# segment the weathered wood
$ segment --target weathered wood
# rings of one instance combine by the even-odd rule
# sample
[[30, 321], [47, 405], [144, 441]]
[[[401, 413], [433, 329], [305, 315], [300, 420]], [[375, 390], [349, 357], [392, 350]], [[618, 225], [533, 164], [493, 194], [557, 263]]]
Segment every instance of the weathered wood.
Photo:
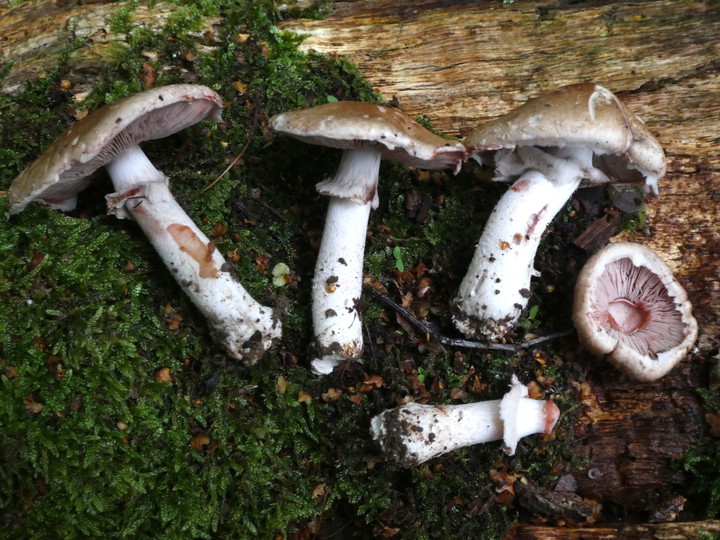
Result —
[[[42, 0], [35, 2], [25, 2], [13, 7], [8, 7], [7, 2], [0, 2], [0, 65], [10, 61], [13, 67], [0, 84], [0, 90], [5, 93], [15, 93], [19, 91], [23, 82], [42, 77], [57, 64], [63, 54], [77, 40], [84, 40], [81, 46], [70, 54], [67, 80], [75, 86], [75, 93], [82, 96], [82, 88], [92, 83], [101, 67], [110, 61], [112, 45], [125, 42], [126, 35], [113, 33], [110, 22], [118, 11], [130, 3], [95, 0], [63, 1]], [[177, 9], [177, 5], [160, 2], [151, 4], [140, 2], [131, 13], [129, 22], [133, 27], [142, 26], [156, 32], [165, 26], [170, 15]], [[213, 34], [218, 18], [207, 18], [202, 32]]]
[[625, 524], [609, 527], [562, 528], [541, 526], [525, 526], [521, 525], [512, 527], [510, 533], [506, 538], [510, 540], [569, 540], [582, 538], [588, 540], [613, 540], [619, 538], [626, 540], [648, 540], [653, 539], [676, 540], [691, 540], [711, 537], [720, 533], [720, 521], [710, 520], [706, 521], [678, 523], [648, 524]]

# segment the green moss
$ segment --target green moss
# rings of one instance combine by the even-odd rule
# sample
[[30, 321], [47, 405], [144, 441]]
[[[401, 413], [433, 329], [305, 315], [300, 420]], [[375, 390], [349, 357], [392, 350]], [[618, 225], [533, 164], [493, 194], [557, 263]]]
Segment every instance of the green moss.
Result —
[[622, 226], [623, 230], [633, 234], [639, 232], [644, 232], [645, 234], [649, 234], [649, 230], [647, 220], [647, 206], [643, 203], [637, 213], [624, 213]]

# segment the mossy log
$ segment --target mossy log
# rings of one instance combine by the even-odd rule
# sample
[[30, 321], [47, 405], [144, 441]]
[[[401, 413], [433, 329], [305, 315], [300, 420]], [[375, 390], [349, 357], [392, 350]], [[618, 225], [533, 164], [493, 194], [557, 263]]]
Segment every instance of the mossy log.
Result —
[[[576, 494], [626, 514], [650, 515], [671, 507], [682, 478], [672, 464], [694, 440], [708, 432], [705, 410], [695, 388], [711, 386], [710, 375], [720, 342], [720, 198], [717, 187], [720, 158], [720, 4], [713, 1], [660, 0], [632, 3], [594, 1], [549, 3], [524, 1], [430, 0], [370, 0], [359, 2], [334, 2], [325, 20], [292, 20], [281, 28], [307, 36], [301, 47], [348, 57], [387, 99], [396, 99], [407, 114], [427, 116], [437, 130], [460, 138], [482, 122], [501, 115], [543, 91], [574, 82], [595, 81], [613, 90], [646, 122], [668, 153], [668, 173], [660, 183], [660, 196], [648, 202], [648, 232], [622, 233], [625, 239], [647, 244], [662, 256], [688, 291], [701, 329], [697, 346], [682, 365], [657, 383], [639, 384], [618, 376], [612, 369], [592, 371], [580, 391], [582, 409], [569, 446], [576, 455], [587, 458], [584, 470], [572, 471]], [[91, 80], [94, 66], [108, 58], [107, 47], [114, 39], [108, 22], [120, 3], [28, 1], [13, 7], [0, 0], [0, 61], [14, 64], [1, 89], [13, 93], [22, 81], [43, 75], [78, 36], [90, 38], [68, 61], [75, 86]], [[696, 525], [648, 525], [644, 530], [627, 528], [562, 529], [521, 525], [510, 531], [514, 538], [610, 537], [649, 538], [661, 528], [679, 530], [687, 539], [696, 531], [717, 533], [717, 522], [700, 522]], [[134, 9], [132, 24], [160, 25], [175, 6], [159, 3]], [[215, 20], [207, 20], [203, 32], [212, 32]]]
[[[0, 64], [11, 63], [11, 68], [0, 84], [0, 90], [6, 93], [17, 93], [25, 81], [43, 77], [69, 52], [67, 80], [75, 86], [77, 94], [92, 83], [103, 65], [113, 60], [113, 46], [125, 43], [125, 34], [113, 32], [112, 22], [119, 10], [131, 3], [96, 0], [43, 0], [12, 5], [7, 0], [0, 0]], [[167, 24], [169, 18], [179, 7], [175, 4], [158, 2], [154, 3], [140, 3], [129, 12], [128, 24], [133, 27], [143, 27], [154, 33]], [[218, 22], [217, 18], [204, 18], [203, 26], [199, 32], [211, 38]]]

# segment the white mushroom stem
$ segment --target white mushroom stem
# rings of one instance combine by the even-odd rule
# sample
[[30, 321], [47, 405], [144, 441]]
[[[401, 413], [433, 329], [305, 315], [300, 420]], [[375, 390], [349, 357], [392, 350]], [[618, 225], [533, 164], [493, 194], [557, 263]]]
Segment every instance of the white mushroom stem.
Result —
[[281, 325], [270, 308], [262, 306], [251, 297], [231, 272], [229, 266], [212, 241], [205, 236], [180, 206], [169, 191], [166, 177], [155, 168], [138, 146], [132, 146], [106, 165], [117, 193], [107, 196], [109, 211], [119, 218], [131, 217], [137, 222], [181, 287], [206, 318], [215, 337], [232, 357], [253, 363], [281, 336]]
[[550, 434], [559, 417], [559, 410], [553, 401], [527, 399], [528, 389], [513, 376], [512, 388], [502, 399], [468, 404], [437, 406], [410, 403], [382, 413], [371, 420], [371, 434], [388, 458], [405, 467], [416, 466], [432, 458], [460, 448], [482, 443], [503, 440], [503, 450], [509, 455], [513, 455], [519, 440], [526, 436], [539, 433]]
[[[454, 303], [454, 323], [459, 330], [470, 337], [479, 334], [491, 339], [501, 337], [516, 324], [529, 299], [531, 278], [538, 275], [534, 268], [534, 259], [544, 232], [554, 217], [565, 205], [579, 185], [583, 177], [598, 171], [588, 172], [578, 161], [591, 158], [591, 152], [578, 151], [578, 157], [561, 158], [532, 148], [521, 156], [526, 159], [522, 166], [526, 170], [501, 198], [488, 219]], [[571, 149], [564, 149], [561, 153], [570, 154]], [[532, 168], [527, 168], [527, 161], [532, 161]]]
[[376, 189], [381, 154], [373, 150], [346, 150], [343, 154], [340, 166], [334, 178], [317, 184], [319, 191], [323, 192], [325, 187], [333, 188], [333, 196], [337, 192], [357, 191], [357, 186], [364, 186], [358, 196], [347, 198], [336, 196], [330, 197], [321, 244], [318, 255], [312, 286], [312, 313], [316, 345], [321, 357], [311, 362], [315, 371], [322, 374], [330, 373], [334, 367], [344, 359], [354, 359], [361, 356], [363, 346], [362, 321], [358, 308], [362, 290], [363, 266], [366, 235], [370, 212], [376, 197]]
[[[322, 243], [319, 252], [312, 287], [312, 312], [316, 345], [330, 369], [345, 358], [358, 358], [361, 354], [363, 345], [361, 317], [358, 311], [358, 303], [361, 295], [365, 237], [371, 206], [337, 198], [331, 198], [329, 203]], [[317, 365], [316, 370], [323, 372]]]

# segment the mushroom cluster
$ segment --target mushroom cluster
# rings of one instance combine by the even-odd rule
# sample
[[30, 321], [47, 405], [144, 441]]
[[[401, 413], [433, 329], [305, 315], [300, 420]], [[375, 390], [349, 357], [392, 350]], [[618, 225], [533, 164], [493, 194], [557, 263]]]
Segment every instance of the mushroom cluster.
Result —
[[565, 87], [530, 100], [507, 115], [490, 122], [472, 132], [465, 141], [474, 158], [481, 163], [495, 165], [495, 181], [514, 182], [496, 205], [485, 226], [472, 260], [454, 301], [454, 322], [459, 330], [469, 336], [479, 335], [494, 339], [500, 338], [517, 323], [528, 302], [531, 278], [536, 274], [533, 262], [544, 231], [579, 186], [611, 182], [638, 184], [656, 195], [658, 180], [665, 174], [665, 160], [662, 148], [640, 120], [620, 102], [616, 96], [604, 87], [592, 84], [579, 84]]
[[[546, 228], [577, 188], [600, 183], [639, 185], [646, 194], [658, 195], [658, 181], [666, 172], [665, 151], [643, 123], [609, 90], [597, 84], [584, 83], [566, 86], [532, 99], [510, 113], [476, 129], [464, 140], [469, 152], [479, 163], [495, 165], [495, 181], [513, 182], [491, 213], [454, 302], [453, 319], [457, 328], [466, 335], [500, 339], [515, 326], [529, 301], [531, 278], [537, 274], [532, 263]], [[590, 353], [605, 356], [611, 363], [636, 380], [649, 381], [659, 379], [684, 358], [697, 337], [697, 327], [687, 295], [663, 261], [647, 247], [630, 243], [612, 244], [591, 258], [580, 274], [575, 293], [574, 321], [580, 339]]]
[[[330, 198], [312, 285], [312, 315], [317, 356], [310, 364], [317, 373], [328, 374], [342, 361], [359, 359], [363, 350], [360, 303], [366, 233], [371, 209], [378, 207], [379, 164], [383, 158], [421, 169], [458, 171], [468, 156], [495, 167], [495, 181], [513, 182], [490, 215], [453, 304], [453, 322], [466, 335], [500, 340], [518, 321], [527, 304], [534, 270], [533, 260], [547, 226], [579, 187], [599, 183], [633, 184], [654, 195], [666, 169], [664, 151], [646, 127], [610, 90], [595, 84], [575, 84], [532, 99], [509, 114], [476, 129], [463, 143], [435, 134], [395, 108], [359, 102], [336, 102], [275, 115], [269, 121], [270, 129], [308, 143], [343, 150], [336, 174], [316, 184], [317, 192]], [[215, 91], [200, 85], [173, 85], [152, 89], [103, 107], [76, 123], [14, 181], [8, 192], [9, 215], [18, 213], [34, 200], [61, 210], [72, 210], [94, 171], [105, 166], [116, 192], [106, 196], [109, 214], [136, 221], [177, 281], [207, 319], [214, 335], [230, 356], [253, 364], [281, 337], [281, 324], [271, 309], [254, 301], [235, 277], [221, 254], [172, 197], [168, 178], [156, 169], [140, 148], [140, 142], [165, 137], [203, 120], [219, 122], [223, 103]], [[580, 273], [575, 292], [575, 322], [580, 340], [589, 352], [603, 356], [628, 375], [642, 381], [653, 381], [667, 374], [690, 350], [699, 332], [686, 294], [665, 263], [650, 248], [619, 241], [593, 255]], [[506, 453], [513, 456], [520, 438], [537, 433], [550, 434], [559, 418], [559, 409], [552, 400], [528, 399], [528, 389], [513, 375], [510, 391], [500, 400], [454, 405], [407, 404], [378, 414], [371, 421], [371, 434], [389, 458], [403, 466], [414, 466], [454, 449], [502, 439]]]

